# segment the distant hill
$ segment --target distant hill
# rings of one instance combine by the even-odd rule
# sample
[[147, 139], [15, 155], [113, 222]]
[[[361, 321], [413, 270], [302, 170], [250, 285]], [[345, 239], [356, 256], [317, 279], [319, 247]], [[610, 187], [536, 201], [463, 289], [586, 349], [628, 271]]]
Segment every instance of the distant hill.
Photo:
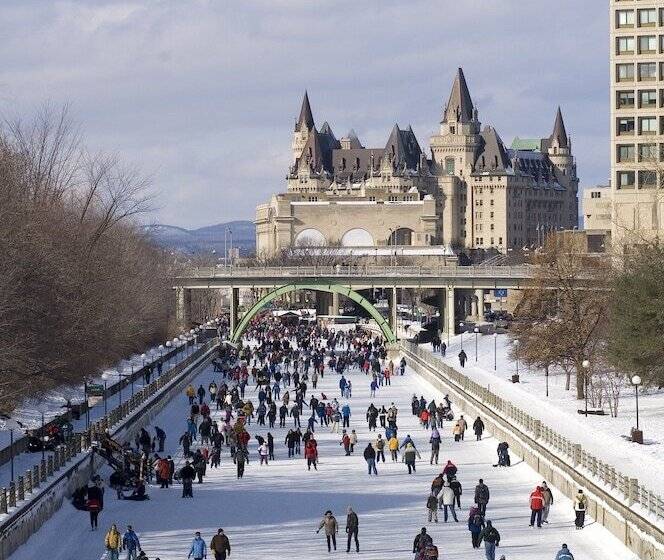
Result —
[[224, 239], [226, 236], [226, 245], [230, 250], [231, 244], [231, 231], [232, 233], [232, 246], [239, 249], [241, 256], [247, 256], [255, 253], [255, 227], [252, 221], [242, 220], [223, 223], [191, 230], [175, 226], [160, 224], [145, 226], [145, 231], [161, 246], [177, 251], [193, 255], [209, 254], [214, 251], [222, 258], [224, 253]]

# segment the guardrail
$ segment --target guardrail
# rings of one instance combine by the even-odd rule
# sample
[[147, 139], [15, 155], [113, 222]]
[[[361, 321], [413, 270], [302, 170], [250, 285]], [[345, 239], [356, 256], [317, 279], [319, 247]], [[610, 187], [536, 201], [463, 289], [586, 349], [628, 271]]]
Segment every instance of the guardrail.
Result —
[[[129, 416], [135, 415], [156, 394], [176, 380], [187, 368], [198, 361], [218, 343], [217, 339], [212, 339], [206, 343], [174, 367], [138, 391], [121, 405], [113, 409], [102, 419], [92, 424], [85, 432], [76, 434], [65, 444], [58, 446], [52, 455], [36, 464], [7, 488], [0, 489], [0, 516], [6, 517], [0, 524], [0, 543], [3, 543], [0, 552], [0, 558], [6, 558], [16, 547], [6, 550], [4, 546], [8, 546], [6, 536], [15, 534], [14, 527], [21, 524], [23, 519], [32, 511], [40, 507], [40, 502], [52, 497], [50, 489], [56, 486], [64, 474], [58, 476], [59, 472], [68, 470], [87, 461], [92, 442], [107, 429], [111, 430], [122, 423], [122, 429], [135, 420]], [[53, 512], [42, 517], [42, 524]], [[37, 530], [40, 524], [33, 523], [32, 529]]]
[[[467, 397], [508, 425], [513, 434], [520, 434], [543, 452], [539, 456], [547, 455], [552, 462], [557, 461], [579, 477], [584, 486], [594, 488], [603, 498], [603, 502], [596, 507], [604, 509], [605, 517], [611, 515], [605, 504], [611, 504], [617, 511], [622, 506], [631, 513], [621, 519], [625, 527], [616, 528], [607, 522], [599, 520], [633, 549], [635, 539], [632, 525], [643, 531], [644, 527], [650, 529], [646, 533], [651, 540], [643, 539], [639, 541], [641, 547], [652, 546], [652, 540], [658, 543], [660, 550], [659, 555], [645, 555], [639, 557], [650, 558], [664, 558], [664, 501], [661, 496], [640, 484], [637, 479], [620, 472], [614, 467], [584, 450], [581, 445], [561, 435], [538, 419], [532, 416], [445, 363], [430, 352], [409, 341], [401, 341], [401, 347], [405, 354], [420, 361], [442, 378], [445, 383]], [[568, 489], [574, 492], [573, 484]], [[537, 459], [537, 467], [541, 462]]]
[[530, 265], [508, 266], [394, 266], [352, 265], [337, 265], [335, 266], [256, 267], [199, 267], [191, 269], [187, 274], [179, 275], [178, 278], [206, 278], [289, 277], [318, 276], [323, 277], [346, 276], [355, 276], [363, 278], [367, 276], [400, 277], [414, 276], [425, 277], [443, 277], [466, 278], [480, 277], [513, 278], [534, 278], [534, 267]]

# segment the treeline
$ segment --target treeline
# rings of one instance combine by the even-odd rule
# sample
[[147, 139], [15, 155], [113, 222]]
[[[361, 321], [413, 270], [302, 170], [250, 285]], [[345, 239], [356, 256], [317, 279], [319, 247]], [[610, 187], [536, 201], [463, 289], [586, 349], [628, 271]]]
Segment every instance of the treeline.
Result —
[[46, 109], [28, 123], [17, 121], [5, 123], [0, 130], [0, 411], [7, 412], [24, 397], [41, 393], [61, 384], [80, 382], [86, 377], [155, 341], [163, 341], [168, 335], [170, 292], [168, 265], [164, 254], [147, 240], [136, 225], [136, 218], [149, 208], [148, 182], [133, 169], [123, 165], [114, 157], [88, 153], [66, 112]]
[[516, 313], [513, 335], [512, 357], [545, 372], [554, 370], [563, 371], [567, 377], [567, 389], [575, 388], [577, 398], [582, 399], [587, 395], [594, 407], [607, 404], [612, 414], [617, 415], [620, 396], [629, 385], [633, 375], [640, 375], [644, 388], [664, 386], [664, 248], [658, 240], [644, 241], [620, 253], [589, 255], [580, 236], [569, 233], [550, 237], [534, 258], [536, 275], [533, 288], [525, 291]]

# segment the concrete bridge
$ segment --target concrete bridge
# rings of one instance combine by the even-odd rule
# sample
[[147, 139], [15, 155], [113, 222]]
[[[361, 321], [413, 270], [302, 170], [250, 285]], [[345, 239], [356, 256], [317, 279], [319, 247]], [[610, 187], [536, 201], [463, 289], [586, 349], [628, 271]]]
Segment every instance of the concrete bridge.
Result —
[[[317, 306], [324, 314], [338, 314], [340, 293], [364, 307], [377, 322], [388, 340], [395, 340], [398, 290], [405, 288], [434, 290], [440, 315], [443, 319], [442, 332], [454, 332], [458, 317], [472, 316], [480, 319], [483, 311], [485, 290], [492, 289], [520, 290], [533, 283], [534, 267], [529, 265], [511, 266], [474, 266], [470, 267], [450, 266], [403, 266], [337, 265], [332, 266], [264, 267], [204, 267], [194, 268], [175, 278], [174, 285], [177, 296], [177, 313], [178, 323], [186, 326], [190, 322], [191, 291], [197, 289], [228, 289], [230, 293], [231, 329], [236, 340], [253, 316], [270, 301], [282, 295], [299, 290], [314, 290], [320, 295]], [[384, 319], [371, 303], [358, 292], [376, 288], [387, 290], [389, 307], [388, 320]], [[266, 294], [239, 320], [238, 313], [240, 289], [260, 289]]]

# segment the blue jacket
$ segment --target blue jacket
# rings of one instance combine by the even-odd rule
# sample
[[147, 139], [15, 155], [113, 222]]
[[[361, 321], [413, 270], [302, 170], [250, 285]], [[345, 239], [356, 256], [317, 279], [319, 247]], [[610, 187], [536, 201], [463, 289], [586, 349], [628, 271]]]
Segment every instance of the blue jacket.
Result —
[[349, 406], [348, 405], [344, 405], [342, 408], [342, 415], [345, 417], [349, 417], [351, 414], [351, 410]]
[[205, 557], [207, 552], [206, 547], [205, 541], [200, 537], [196, 537], [193, 541], [188, 557], [192, 556], [196, 559], [199, 559]]
[[557, 554], [555, 560], [574, 560], [574, 558], [572, 554], [567, 547], [563, 547]]
[[346, 385], [347, 387], [347, 382], [345, 378], [342, 377], [339, 382], [339, 386], [341, 390], [345, 389]]
[[138, 538], [136, 534], [133, 530], [129, 531], [129, 530], [124, 533], [123, 540], [123, 547], [127, 550], [135, 550], [140, 547], [140, 543]]

